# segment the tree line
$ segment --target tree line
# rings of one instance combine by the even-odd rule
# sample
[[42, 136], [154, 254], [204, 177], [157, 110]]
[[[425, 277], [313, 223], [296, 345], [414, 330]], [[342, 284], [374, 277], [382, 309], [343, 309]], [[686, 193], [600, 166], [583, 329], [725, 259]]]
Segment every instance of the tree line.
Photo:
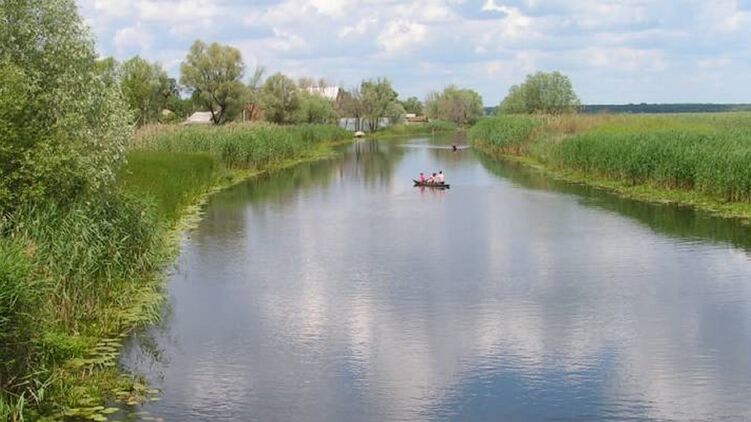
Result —
[[472, 124], [483, 115], [482, 98], [477, 92], [451, 85], [439, 92], [430, 93], [424, 102], [415, 97], [400, 99], [390, 80], [384, 77], [365, 79], [351, 89], [340, 89], [336, 98], [326, 97], [320, 93], [332, 85], [324, 79], [302, 78], [295, 80], [279, 71], [267, 77], [265, 67], [256, 67], [249, 76], [240, 51], [232, 46], [196, 40], [191, 47], [180, 67], [179, 79], [171, 78], [159, 63], [151, 63], [137, 56], [120, 63], [111, 58], [100, 59], [96, 67], [105, 81], [119, 87], [132, 113], [132, 120], [136, 125], [183, 120], [194, 111], [210, 112], [213, 124], [221, 124], [240, 119], [245, 112], [247, 118], [260, 119], [279, 124], [314, 123], [332, 123], [341, 118], [353, 118], [358, 129], [375, 130], [385, 120], [391, 123], [400, 122], [407, 114], [424, 115], [432, 119], [451, 121], [460, 125]]

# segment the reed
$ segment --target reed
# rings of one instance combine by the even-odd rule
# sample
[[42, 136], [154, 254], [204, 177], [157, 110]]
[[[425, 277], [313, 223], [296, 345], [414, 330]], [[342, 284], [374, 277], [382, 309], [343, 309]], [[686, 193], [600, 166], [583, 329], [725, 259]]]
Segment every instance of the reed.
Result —
[[164, 152], [195, 153], [205, 153], [217, 158], [226, 166], [232, 169], [259, 168], [300, 156], [322, 143], [340, 141], [351, 138], [350, 133], [336, 126], [326, 125], [313, 125], [279, 126], [268, 124], [231, 124], [219, 127], [209, 126], [182, 126], [148, 127], [136, 134], [130, 149]]
[[[651, 184], [662, 188], [690, 190], [709, 195], [721, 201], [751, 202], [751, 113], [727, 113], [726, 114], [641, 116], [615, 115], [539, 117], [509, 116], [484, 120], [469, 132], [472, 140], [479, 148], [509, 154], [526, 155], [551, 166], [620, 181], [632, 185]], [[523, 143], [525, 148], [508, 148]], [[540, 125], [538, 130], [530, 130], [535, 124]]]
[[120, 171], [118, 179], [121, 188], [133, 195], [150, 198], [153, 202], [159, 218], [171, 224], [176, 223], [185, 208], [195, 203], [198, 198], [223, 179], [229, 177], [227, 171], [216, 158], [206, 153], [182, 153], [138, 150], [140, 151], [129, 151], [126, 156], [127, 162]]

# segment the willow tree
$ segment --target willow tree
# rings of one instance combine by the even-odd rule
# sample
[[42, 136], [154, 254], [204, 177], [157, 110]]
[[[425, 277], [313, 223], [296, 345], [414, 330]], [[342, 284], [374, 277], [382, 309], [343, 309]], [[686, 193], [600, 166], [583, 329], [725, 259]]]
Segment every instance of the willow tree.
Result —
[[140, 125], [156, 121], [160, 116], [161, 111], [167, 107], [170, 96], [176, 94], [176, 88], [159, 63], [151, 63], [137, 56], [122, 64], [120, 71], [120, 84], [123, 95], [134, 115], [135, 124]]
[[114, 182], [117, 168], [123, 157], [124, 145], [130, 133], [129, 114], [118, 89], [97, 65], [93, 40], [78, 14], [75, 0], [0, 0], [0, 215], [11, 213], [25, 204], [51, 200], [67, 203], [87, 194], [105, 189]]
[[460, 125], [467, 125], [472, 124], [482, 117], [484, 113], [482, 98], [478, 93], [470, 89], [462, 89], [451, 84], [441, 92], [434, 92], [429, 94], [426, 99], [424, 107], [428, 118], [450, 121]]
[[248, 94], [248, 89], [242, 81], [245, 69], [240, 51], [236, 48], [215, 43], [209, 45], [198, 39], [192, 46], [185, 60], [181, 65], [181, 83], [194, 91], [193, 97], [199, 104], [211, 113], [213, 124], [220, 124], [237, 116], [241, 111]]
[[390, 106], [395, 102], [398, 97], [398, 93], [393, 89], [390, 81], [385, 78], [376, 78], [378, 79], [367, 80], [363, 81], [360, 86], [360, 100], [362, 104], [363, 116], [367, 119], [369, 130], [377, 130], [381, 119], [387, 117]]
[[281, 124], [290, 123], [294, 122], [294, 117], [300, 106], [300, 97], [296, 83], [288, 77], [280, 73], [276, 73], [268, 78], [261, 87], [260, 97], [265, 116], [268, 121]]
[[577, 111], [581, 103], [573, 88], [572, 84], [569, 78], [559, 72], [538, 72], [526, 76], [524, 83], [512, 86], [507, 95], [502, 101], [498, 108], [499, 113], [508, 114], [531, 113], [554, 114], [569, 113]]

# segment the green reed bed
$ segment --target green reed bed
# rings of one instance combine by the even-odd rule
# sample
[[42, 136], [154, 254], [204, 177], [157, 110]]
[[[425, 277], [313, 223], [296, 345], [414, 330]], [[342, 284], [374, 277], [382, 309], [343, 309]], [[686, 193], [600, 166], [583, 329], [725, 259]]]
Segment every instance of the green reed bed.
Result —
[[119, 183], [124, 190], [132, 194], [153, 199], [156, 211], [160, 219], [170, 223], [175, 223], [185, 208], [195, 203], [197, 199], [212, 187], [228, 177], [228, 173], [215, 157], [205, 153], [183, 153], [152, 151], [129, 151], [126, 156], [127, 162], [119, 174]]
[[[115, 386], [119, 381], [115, 370], [116, 352], [122, 343], [118, 335], [138, 323], [155, 318], [159, 297], [153, 277], [165, 261], [166, 251], [159, 223], [153, 216], [150, 203], [126, 194], [113, 192], [65, 205], [51, 203], [23, 209], [3, 222], [0, 241], [0, 373], [3, 390], [0, 396], [0, 416], [19, 419], [24, 414], [33, 420], [41, 415], [58, 416], [89, 401], [100, 401], [106, 385]], [[87, 374], [101, 373], [98, 385], [93, 385]]]
[[651, 116], [606, 115], [588, 116], [507, 116], [480, 121], [470, 132], [470, 138], [476, 146], [492, 153], [525, 156], [550, 167], [565, 171], [573, 171], [600, 179], [614, 180], [629, 186], [648, 185], [666, 189], [696, 192], [723, 202], [751, 202], [751, 114], [746, 113]]
[[500, 117], [482, 119], [470, 129], [468, 135], [470, 140], [477, 143], [481, 143], [486, 148], [493, 150], [502, 151], [506, 153], [519, 153], [522, 149], [524, 145], [530, 141], [533, 133], [541, 125], [542, 120], [538, 118], [525, 116], [504, 116]]
[[320, 125], [280, 126], [264, 124], [235, 124], [218, 127], [208, 126], [182, 126], [147, 128], [137, 135], [133, 145], [133, 149], [166, 152], [195, 153], [206, 153], [217, 158], [226, 166], [233, 169], [257, 168], [275, 164], [304, 155], [323, 143], [340, 141], [351, 138], [350, 133], [336, 126]]

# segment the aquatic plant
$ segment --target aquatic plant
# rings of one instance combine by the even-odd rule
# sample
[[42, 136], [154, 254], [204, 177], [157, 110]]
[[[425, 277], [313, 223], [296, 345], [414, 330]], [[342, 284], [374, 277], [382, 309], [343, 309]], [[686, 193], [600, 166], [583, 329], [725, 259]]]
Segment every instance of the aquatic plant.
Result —
[[166, 126], [148, 127], [138, 133], [131, 147], [133, 149], [166, 152], [197, 153], [206, 153], [217, 158], [229, 168], [258, 168], [299, 156], [321, 143], [345, 140], [351, 138], [351, 133], [332, 125], [310, 125], [280, 126], [269, 124], [232, 124], [218, 127], [194, 126]]
[[[483, 120], [470, 130], [470, 139], [481, 149], [531, 156], [550, 165], [617, 180], [632, 184], [653, 184], [664, 188], [693, 190], [711, 195], [723, 201], [751, 202], [751, 113], [726, 113], [726, 114], [641, 116], [615, 115], [538, 117], [508, 116]], [[523, 142], [528, 145], [524, 148], [512, 148]]]

